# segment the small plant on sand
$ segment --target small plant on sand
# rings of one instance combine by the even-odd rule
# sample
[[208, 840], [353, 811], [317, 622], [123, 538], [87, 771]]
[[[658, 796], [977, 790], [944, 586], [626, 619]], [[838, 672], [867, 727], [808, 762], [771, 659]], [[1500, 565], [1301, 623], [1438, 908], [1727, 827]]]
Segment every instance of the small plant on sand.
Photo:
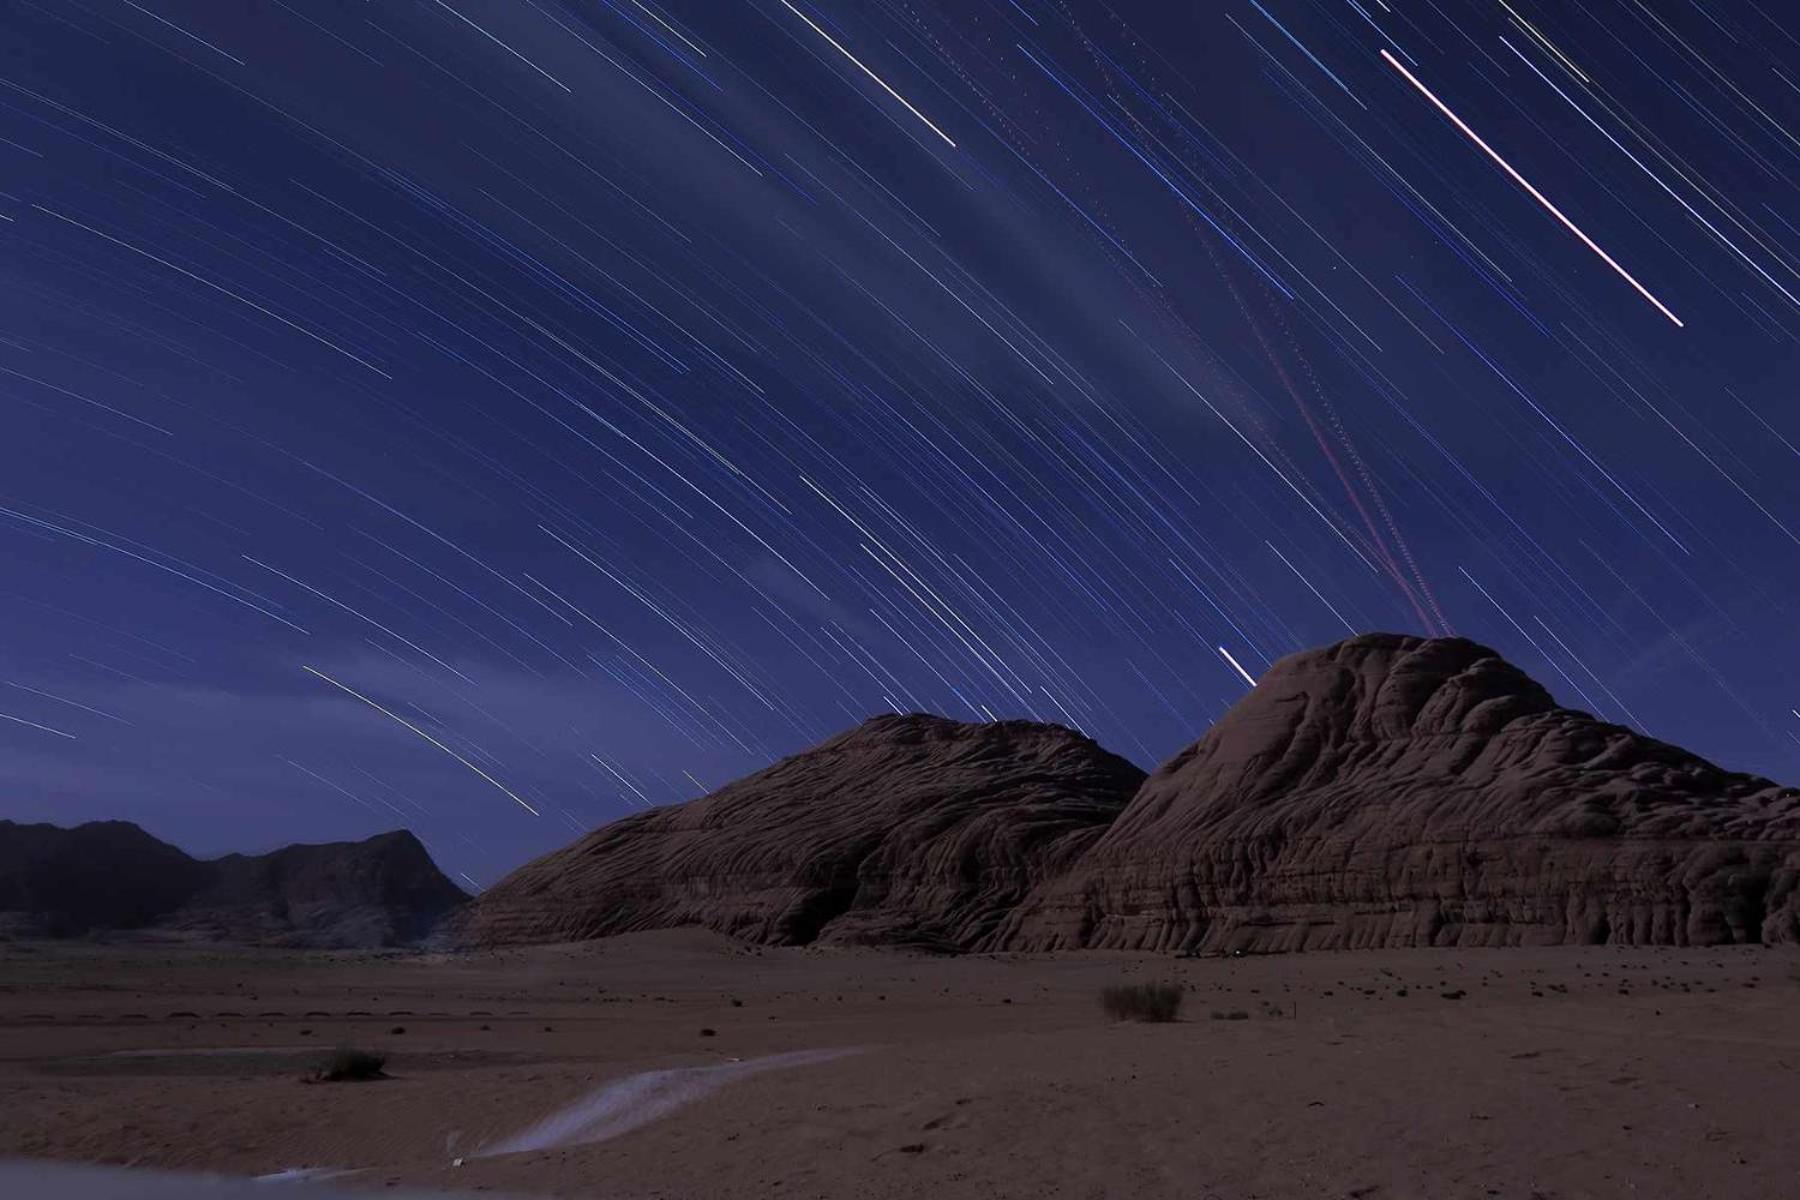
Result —
[[1182, 1003], [1183, 991], [1181, 985], [1174, 983], [1135, 983], [1106, 986], [1101, 993], [1101, 1005], [1106, 1014], [1114, 1019], [1157, 1023], [1175, 1021]]
[[340, 1046], [313, 1076], [314, 1080], [322, 1082], [364, 1081], [386, 1078], [383, 1070], [386, 1060], [384, 1056], [357, 1049], [349, 1046]]

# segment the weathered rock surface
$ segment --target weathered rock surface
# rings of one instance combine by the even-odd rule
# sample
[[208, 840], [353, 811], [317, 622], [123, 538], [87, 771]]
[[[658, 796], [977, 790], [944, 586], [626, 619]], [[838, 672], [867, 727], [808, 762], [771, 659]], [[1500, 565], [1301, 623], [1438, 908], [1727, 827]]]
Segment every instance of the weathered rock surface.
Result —
[[198, 860], [127, 822], [95, 822], [71, 828], [0, 821], [0, 929], [13, 935], [59, 937], [134, 931], [255, 943], [318, 947], [372, 947], [398, 945], [420, 939], [468, 897], [441, 873], [412, 833], [397, 830], [357, 842], [289, 846], [271, 853]]
[[466, 934], [478, 943], [578, 940], [637, 930], [696, 924], [761, 944], [874, 943], [968, 948], [983, 944], [1029, 890], [1067, 867], [1102, 833], [1144, 779], [1142, 771], [1066, 728], [1017, 721], [973, 725], [918, 715], [881, 717], [690, 803], [626, 817], [519, 869], [481, 896], [467, 914]]
[[229, 855], [203, 864], [212, 869], [210, 882], [161, 924], [235, 941], [314, 946], [372, 947], [402, 945], [426, 938], [448, 914], [468, 901], [467, 895], [442, 874], [414, 834], [398, 829], [356, 842], [291, 845], [263, 855]]
[[576, 940], [640, 930], [699, 925], [756, 943], [913, 945], [955, 950], [1103, 948], [1194, 951], [1429, 945], [1800, 942], [1800, 791], [1721, 769], [1681, 749], [1562, 707], [1525, 674], [1471, 641], [1372, 634], [1286, 658], [1203, 737], [1150, 776], [1065, 728], [1021, 722], [968, 725], [932, 716], [881, 717], [691, 803], [627, 816], [519, 869], [468, 906], [410, 833], [201, 862], [121, 821], [65, 829], [0, 822], [0, 931], [55, 936], [121, 929], [312, 946], [374, 946], [415, 942], [451, 917], [456, 936], [482, 944]]
[[1800, 792], [1726, 771], [1678, 748], [1556, 705], [1546, 691], [1495, 653], [1465, 640], [1369, 635], [1283, 659], [1206, 735], [1154, 773], [1122, 815], [1069, 872], [1043, 886], [1010, 918], [996, 940], [1015, 950], [1077, 947], [1251, 951], [1363, 946], [1800, 941]]

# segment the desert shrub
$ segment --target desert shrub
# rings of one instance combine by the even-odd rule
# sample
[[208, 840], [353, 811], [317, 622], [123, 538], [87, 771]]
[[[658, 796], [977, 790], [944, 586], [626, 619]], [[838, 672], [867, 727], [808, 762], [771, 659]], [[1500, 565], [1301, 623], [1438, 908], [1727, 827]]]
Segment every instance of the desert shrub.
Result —
[[316, 1079], [326, 1082], [361, 1081], [384, 1078], [385, 1056], [372, 1053], [348, 1046], [340, 1046], [317, 1072]]
[[1183, 997], [1183, 988], [1177, 983], [1135, 983], [1106, 986], [1101, 993], [1101, 1005], [1106, 1014], [1114, 1019], [1157, 1023], [1177, 1020]]

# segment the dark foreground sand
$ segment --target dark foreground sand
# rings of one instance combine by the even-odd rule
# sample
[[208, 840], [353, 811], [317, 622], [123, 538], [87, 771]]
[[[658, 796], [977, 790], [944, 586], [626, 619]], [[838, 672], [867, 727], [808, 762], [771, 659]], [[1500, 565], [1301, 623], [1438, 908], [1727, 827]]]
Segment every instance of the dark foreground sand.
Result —
[[[383, 957], [140, 947], [0, 945], [0, 1155], [259, 1175], [297, 1168], [357, 1169], [334, 1184], [585, 1197], [1143, 1197], [1574, 1200], [1579, 1197], [1763, 1197], [1800, 1195], [1800, 957], [1790, 951], [1594, 949], [1372, 952], [1190, 961], [1105, 955], [942, 959], [887, 953], [753, 950], [695, 931], [460, 957]], [[1103, 984], [1170, 977], [1191, 988], [1180, 1023], [1157, 1026], [1108, 1023], [1096, 1005]], [[300, 1078], [339, 1042], [388, 1053], [390, 1080], [306, 1085]]]

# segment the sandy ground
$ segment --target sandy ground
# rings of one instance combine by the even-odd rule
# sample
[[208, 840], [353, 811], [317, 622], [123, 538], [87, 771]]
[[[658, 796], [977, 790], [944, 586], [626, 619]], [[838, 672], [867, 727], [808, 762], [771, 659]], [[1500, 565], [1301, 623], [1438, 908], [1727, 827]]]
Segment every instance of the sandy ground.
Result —
[[[0, 1155], [259, 1175], [297, 1168], [358, 1169], [335, 1183], [580, 1197], [1137, 1197], [1401, 1200], [1799, 1196], [1800, 956], [1782, 949], [1405, 951], [1187, 960], [1109, 955], [943, 959], [877, 952], [757, 951], [693, 930], [580, 945], [453, 957], [293, 954], [208, 948], [0, 945]], [[1179, 1023], [1113, 1024], [1096, 1004], [1103, 984], [1173, 978], [1190, 988]], [[387, 1053], [389, 1080], [310, 1085], [301, 1078], [339, 1043]]]

